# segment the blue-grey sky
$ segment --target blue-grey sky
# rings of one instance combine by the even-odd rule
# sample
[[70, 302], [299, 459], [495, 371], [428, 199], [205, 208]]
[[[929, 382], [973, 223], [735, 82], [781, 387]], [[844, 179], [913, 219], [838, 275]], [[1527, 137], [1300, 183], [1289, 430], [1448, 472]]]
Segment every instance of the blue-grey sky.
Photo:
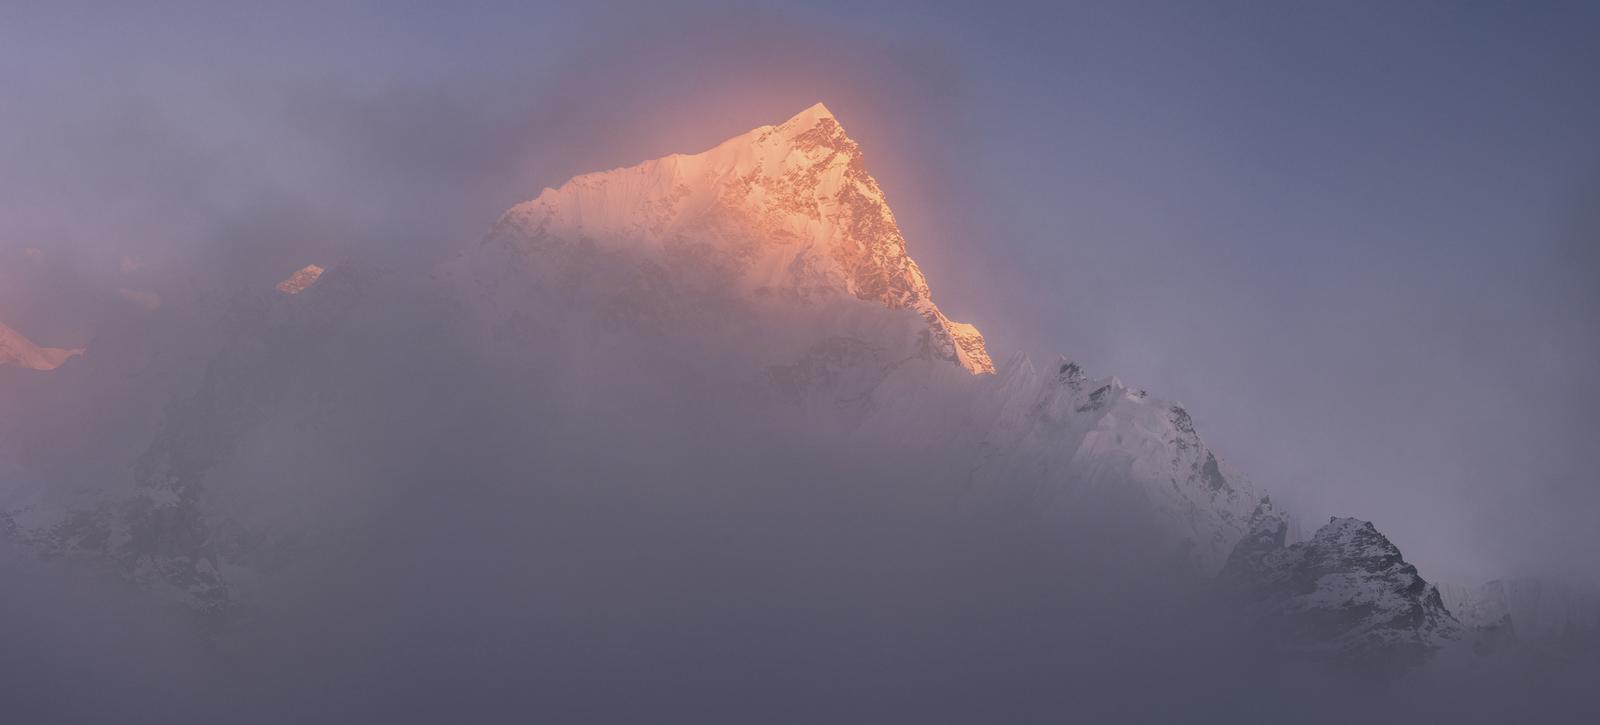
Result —
[[824, 100], [864, 147], [943, 309], [985, 331], [998, 358], [1019, 349], [1046, 363], [1059, 353], [1189, 406], [1210, 442], [1311, 523], [1332, 513], [1373, 519], [1431, 576], [1452, 581], [1545, 572], [1600, 580], [1600, 479], [1588, 455], [1600, 437], [1600, 291], [1600, 43], [1600, 8], [1591, 3], [876, 3], [857, 1], [795, 3], [239, 3], [44, 3], [0, 9], [0, 318], [44, 344], [81, 344], [133, 290], [178, 299], [209, 286], [275, 281], [305, 262], [382, 253], [394, 264], [423, 264], [484, 231], [502, 209], [574, 174], [703, 147]]

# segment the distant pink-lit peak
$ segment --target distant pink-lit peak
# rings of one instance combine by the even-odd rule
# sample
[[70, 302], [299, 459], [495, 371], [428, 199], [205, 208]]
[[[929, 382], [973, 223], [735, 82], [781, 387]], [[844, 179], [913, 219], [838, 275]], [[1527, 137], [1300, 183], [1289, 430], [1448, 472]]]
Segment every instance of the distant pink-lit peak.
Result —
[[66, 360], [84, 353], [84, 348], [41, 348], [5, 324], [0, 322], [0, 367], [18, 367], [36, 370], [51, 370], [63, 364]]
[[279, 292], [290, 295], [299, 294], [316, 283], [325, 270], [317, 265], [311, 264], [302, 268], [286, 279], [280, 282], [276, 287]]

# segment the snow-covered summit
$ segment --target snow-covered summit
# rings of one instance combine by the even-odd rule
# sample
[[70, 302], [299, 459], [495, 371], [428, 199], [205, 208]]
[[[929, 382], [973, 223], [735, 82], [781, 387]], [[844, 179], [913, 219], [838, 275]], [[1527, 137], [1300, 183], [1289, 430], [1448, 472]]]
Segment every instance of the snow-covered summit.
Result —
[[818, 103], [780, 124], [759, 127], [699, 154], [675, 154], [627, 168], [581, 175], [507, 211], [490, 235], [530, 254], [555, 254], [577, 247], [608, 255], [635, 257], [671, 269], [688, 260], [713, 272], [728, 293], [807, 304], [844, 296], [917, 312], [926, 323], [929, 353], [979, 374], [995, 372], [981, 334], [971, 325], [953, 322], [935, 305], [925, 277], [911, 256], [882, 190], [866, 169], [863, 152], [826, 107]]

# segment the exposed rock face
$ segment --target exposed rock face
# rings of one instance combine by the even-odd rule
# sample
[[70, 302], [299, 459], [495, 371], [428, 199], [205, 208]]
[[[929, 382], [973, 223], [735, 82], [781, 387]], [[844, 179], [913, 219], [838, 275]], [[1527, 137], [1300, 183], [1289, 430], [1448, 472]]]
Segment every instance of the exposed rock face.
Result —
[[81, 348], [70, 349], [58, 348], [41, 348], [8, 326], [0, 322], [0, 367], [17, 367], [36, 370], [53, 370], [72, 357], [83, 354], [85, 350]]
[[637, 259], [636, 298], [617, 302], [630, 314], [657, 301], [651, 296], [665, 287], [717, 297], [742, 296], [810, 304], [840, 295], [916, 312], [924, 322], [926, 355], [956, 363], [974, 373], [993, 373], [995, 368], [976, 327], [950, 321], [934, 303], [924, 274], [907, 253], [906, 242], [878, 184], [868, 172], [861, 149], [823, 105], [818, 104], [779, 125], [758, 128], [697, 155], [674, 155], [626, 168], [580, 176], [506, 212], [487, 241], [531, 254], [559, 277], [582, 273], [572, 263], [575, 255], [586, 252]]
[[1445, 607], [1437, 589], [1423, 579], [1395, 546], [1370, 523], [1352, 518], [1333, 518], [1307, 541], [1286, 545], [1287, 521], [1265, 499], [1252, 516], [1250, 531], [1236, 546], [1219, 578], [1240, 600], [1244, 614], [1259, 623], [1272, 647], [1301, 653], [1343, 659], [1418, 662], [1462, 636], [1462, 627]]

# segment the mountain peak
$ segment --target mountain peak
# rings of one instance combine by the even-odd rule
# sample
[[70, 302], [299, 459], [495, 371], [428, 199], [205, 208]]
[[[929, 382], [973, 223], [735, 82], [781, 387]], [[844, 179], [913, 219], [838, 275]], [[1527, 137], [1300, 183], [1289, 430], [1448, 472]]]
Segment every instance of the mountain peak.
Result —
[[905, 240], [876, 180], [868, 173], [862, 151], [820, 102], [778, 125], [759, 127], [699, 154], [675, 154], [627, 168], [581, 175], [507, 211], [491, 236], [511, 237], [515, 246], [546, 248], [588, 244], [607, 252], [671, 254], [687, 245], [703, 245], [734, 268], [732, 290], [756, 297], [808, 301], [836, 294], [918, 313], [927, 325], [926, 351], [932, 357], [950, 361], [974, 373], [994, 373], [994, 367], [977, 328], [949, 320], [934, 303], [924, 274], [908, 254]]

